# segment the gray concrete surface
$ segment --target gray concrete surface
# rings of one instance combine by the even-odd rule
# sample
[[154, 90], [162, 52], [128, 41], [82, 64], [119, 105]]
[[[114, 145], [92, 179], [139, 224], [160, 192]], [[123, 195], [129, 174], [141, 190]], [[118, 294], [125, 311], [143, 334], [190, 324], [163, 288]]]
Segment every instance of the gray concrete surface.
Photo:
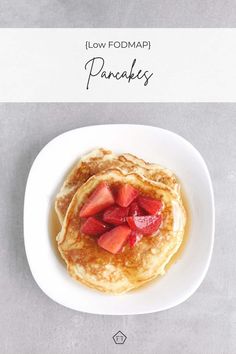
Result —
[[[130, 354], [234, 354], [236, 350], [236, 284], [235, 279], [236, 259], [235, 255], [236, 243], [235, 231], [236, 227], [236, 152], [235, 148], [236, 128], [236, 104], [0, 104], [0, 167], [1, 171], [0, 188], [0, 354], [70, 354], [74, 353], [95, 354], [125, 353]], [[79, 313], [60, 306], [48, 298], [38, 287], [32, 277], [25, 255], [23, 240], [23, 202], [26, 179], [31, 165], [38, 152], [50, 139], [67, 130], [83, 126], [104, 123], [144, 123], [169, 129], [182, 135], [197, 147], [207, 162], [214, 184], [216, 207], [216, 236], [213, 257], [209, 271], [202, 285], [190, 299], [175, 308], [159, 313], [135, 316], [102, 316]], [[124, 345], [114, 345], [111, 336], [119, 330], [123, 331], [128, 338]]]
[[235, 27], [236, 23], [236, 0], [133, 0], [85, 0], [0, 0], [0, 27]]

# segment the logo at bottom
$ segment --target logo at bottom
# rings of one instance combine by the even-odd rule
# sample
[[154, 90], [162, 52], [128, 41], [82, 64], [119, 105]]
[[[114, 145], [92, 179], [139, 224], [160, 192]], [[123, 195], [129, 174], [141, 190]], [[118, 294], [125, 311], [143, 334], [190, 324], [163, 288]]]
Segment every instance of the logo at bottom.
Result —
[[119, 331], [112, 337], [116, 345], [117, 344], [124, 344], [127, 338], [127, 336], [123, 333], [120, 331]]

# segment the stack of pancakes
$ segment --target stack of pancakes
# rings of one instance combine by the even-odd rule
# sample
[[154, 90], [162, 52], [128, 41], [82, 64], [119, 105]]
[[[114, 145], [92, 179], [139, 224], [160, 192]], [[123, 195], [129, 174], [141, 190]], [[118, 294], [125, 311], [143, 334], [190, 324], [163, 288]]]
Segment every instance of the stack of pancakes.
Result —
[[[75, 279], [88, 286], [106, 293], [117, 294], [123, 293], [138, 287], [164, 273], [166, 266], [179, 248], [183, 240], [186, 216], [181, 197], [180, 186], [174, 174], [169, 170], [156, 164], [150, 164], [130, 154], [116, 155], [110, 151], [98, 148], [80, 159], [66, 178], [56, 198], [55, 207], [61, 226], [61, 230], [57, 237], [58, 249], [67, 266], [68, 273]], [[145, 237], [132, 248], [125, 246], [119, 254], [111, 254], [98, 245], [95, 237], [80, 233], [81, 220], [79, 216], [79, 211], [87, 199], [102, 180], [111, 184], [130, 184], [139, 190], [145, 195], [162, 200], [164, 204], [163, 217], [163, 222], [158, 234], [150, 237]]]

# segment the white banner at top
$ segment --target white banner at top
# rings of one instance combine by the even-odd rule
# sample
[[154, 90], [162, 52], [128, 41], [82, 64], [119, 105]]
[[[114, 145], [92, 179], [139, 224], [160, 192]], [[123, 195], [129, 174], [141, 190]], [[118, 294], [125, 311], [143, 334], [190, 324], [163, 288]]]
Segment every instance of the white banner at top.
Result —
[[236, 29], [173, 29], [0, 29], [0, 102], [6, 102], [236, 102]]

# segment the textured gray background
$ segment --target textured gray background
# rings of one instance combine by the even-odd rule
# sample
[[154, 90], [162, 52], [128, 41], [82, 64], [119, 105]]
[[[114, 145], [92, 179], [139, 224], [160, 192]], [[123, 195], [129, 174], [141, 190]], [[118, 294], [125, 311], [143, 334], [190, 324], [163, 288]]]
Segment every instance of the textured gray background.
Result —
[[0, 0], [0, 27], [235, 27], [236, 21], [236, 0], [128, 0], [26, 0]]
[[[40, 354], [45, 353], [56, 354], [82, 353], [86, 354], [115, 353], [139, 354], [143, 353], [176, 354], [232, 354], [236, 352], [236, 293], [235, 277], [236, 259], [235, 254], [236, 242], [235, 238], [236, 220], [236, 155], [235, 148], [236, 126], [236, 105], [209, 104], [29, 104], [2, 104], [0, 108], [0, 245], [0, 354]], [[171, 310], [155, 314], [138, 316], [108, 317], [77, 313], [62, 307], [48, 299], [35, 284], [26, 261], [23, 243], [22, 212], [25, 183], [31, 165], [37, 153], [51, 138], [66, 130], [89, 124], [122, 122], [150, 124], [170, 129], [189, 139], [200, 151], [206, 160], [213, 178], [216, 201], [216, 239], [212, 263], [206, 278], [198, 291], [185, 303]], [[138, 1], [108, 0], [0, 0], [0, 27], [236, 27], [236, 0], [142, 0]], [[127, 342], [122, 346], [115, 345], [110, 338], [120, 328], [128, 337]]]
[[[235, 231], [236, 227], [236, 152], [235, 148], [236, 128], [236, 104], [1, 104], [0, 109], [0, 167], [1, 171], [0, 188], [0, 354], [40, 354], [44, 353], [67, 354], [71, 353], [96, 354], [124, 353], [131, 354], [156, 353], [165, 354], [232, 354], [236, 352], [236, 284], [235, 279], [236, 259], [235, 255], [236, 243]], [[190, 299], [175, 308], [159, 313], [135, 316], [102, 316], [79, 313], [60, 306], [48, 298], [38, 287], [32, 277], [26, 260], [23, 242], [23, 228], [22, 224], [24, 191], [27, 176], [33, 160], [42, 147], [51, 139], [64, 131], [86, 125], [104, 123], [144, 123], [169, 129], [182, 135], [197, 147], [207, 162], [213, 179], [216, 203], [216, 238], [212, 262], [208, 273], [202, 285]], [[128, 336], [127, 342], [121, 346], [115, 345], [110, 337], [120, 329]]]

